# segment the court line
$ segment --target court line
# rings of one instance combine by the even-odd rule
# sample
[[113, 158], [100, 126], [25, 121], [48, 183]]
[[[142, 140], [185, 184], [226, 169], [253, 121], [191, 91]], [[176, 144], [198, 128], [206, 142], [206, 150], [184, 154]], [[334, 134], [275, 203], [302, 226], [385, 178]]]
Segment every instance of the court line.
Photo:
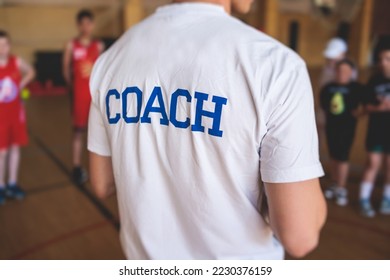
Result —
[[72, 175], [71, 171], [67, 168], [65, 164], [53, 153], [43, 141], [36, 136], [30, 130], [30, 134], [37, 145], [62, 172], [71, 180], [70, 184], [75, 186], [82, 194], [88, 198], [88, 199], [97, 209], [113, 226], [118, 232], [120, 228], [119, 222], [106, 206], [104, 206], [102, 202], [97, 199], [88, 189], [86, 189], [84, 185], [78, 185], [73, 182]]
[[43, 242], [37, 244], [15, 255], [10, 258], [12, 260], [18, 260], [23, 259], [27, 256], [33, 254], [51, 246], [66, 240], [88, 232], [96, 230], [105, 226], [110, 225], [109, 221], [105, 220], [105, 221], [89, 225], [60, 235], [56, 237]]

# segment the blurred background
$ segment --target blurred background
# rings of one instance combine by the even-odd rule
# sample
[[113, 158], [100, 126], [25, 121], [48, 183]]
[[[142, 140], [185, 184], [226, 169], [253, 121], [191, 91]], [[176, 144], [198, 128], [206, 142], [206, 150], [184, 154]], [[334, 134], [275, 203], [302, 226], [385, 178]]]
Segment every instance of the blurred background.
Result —
[[[26, 200], [18, 202], [10, 202], [0, 208], [0, 259], [123, 259], [118, 239], [118, 215], [115, 196], [103, 202], [94, 197], [88, 185], [82, 188], [73, 184], [71, 180], [71, 143], [72, 131], [69, 96], [62, 74], [62, 55], [66, 42], [77, 35], [75, 16], [80, 9], [87, 8], [94, 12], [96, 21], [96, 37], [102, 40], [108, 48], [123, 32], [155, 11], [158, 6], [171, 3], [163, 0], [0, 0], [0, 29], [6, 30], [11, 35], [13, 52], [32, 64], [38, 73], [36, 79], [29, 87], [32, 96], [25, 101], [30, 138], [30, 145], [23, 149], [20, 181], [27, 193]], [[336, 37], [342, 38], [348, 45], [348, 57], [354, 61], [359, 69], [359, 82], [366, 83], [370, 76], [374, 65], [373, 54], [377, 43], [387, 39], [390, 34], [390, 1], [382, 0], [255, 0], [251, 13], [245, 16], [237, 15], [244, 22], [284, 43], [302, 56], [308, 65], [313, 85], [315, 100], [318, 101], [321, 73], [325, 63], [323, 52], [330, 39]], [[329, 217], [319, 248], [306, 259], [390, 259], [390, 216], [379, 215], [372, 219], [361, 218], [358, 211], [358, 189], [366, 158], [364, 145], [368, 118], [363, 117], [359, 120], [351, 157], [351, 173], [348, 185], [351, 194], [350, 203], [346, 208], [329, 203]], [[328, 171], [329, 159], [325, 141], [321, 138], [321, 156], [324, 166]], [[382, 182], [380, 177], [373, 196], [374, 206], [380, 202]], [[321, 180], [324, 187], [330, 184], [330, 178], [326, 177]]]

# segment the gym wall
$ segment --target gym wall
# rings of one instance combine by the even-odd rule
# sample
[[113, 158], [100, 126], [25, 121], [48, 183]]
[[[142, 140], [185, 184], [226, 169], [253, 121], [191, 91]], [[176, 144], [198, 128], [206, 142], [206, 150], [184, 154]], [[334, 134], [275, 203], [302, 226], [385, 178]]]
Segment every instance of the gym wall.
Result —
[[[8, 31], [11, 36], [13, 44], [13, 51], [33, 64], [35, 51], [62, 51], [67, 41], [77, 34], [75, 21], [75, 17], [78, 11], [85, 7], [77, 5], [60, 6], [58, 5], [15, 5], [0, 8], [0, 28]], [[96, 15], [97, 37], [119, 37], [122, 31], [122, 18], [119, 6], [112, 5], [104, 7], [92, 7], [91, 9]]]

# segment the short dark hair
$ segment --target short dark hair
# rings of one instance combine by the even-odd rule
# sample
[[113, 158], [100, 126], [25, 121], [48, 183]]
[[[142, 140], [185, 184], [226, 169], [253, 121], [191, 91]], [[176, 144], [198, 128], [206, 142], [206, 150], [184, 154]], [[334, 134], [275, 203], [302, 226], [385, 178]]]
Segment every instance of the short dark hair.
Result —
[[379, 58], [381, 53], [386, 51], [390, 51], [390, 35], [383, 35], [385, 36], [381, 36], [381, 37], [376, 45], [374, 49], [374, 62], [377, 63], [379, 62]]
[[390, 51], [390, 38], [387, 38], [387, 40], [385, 40], [380, 44], [378, 46], [378, 54], [380, 54], [382, 52], [386, 51]]
[[8, 33], [6, 31], [2, 30], [0, 30], [0, 38], [5, 38], [9, 39], [10, 38]]
[[90, 10], [84, 9], [82, 10], [80, 10], [77, 15], [76, 18], [77, 23], [80, 23], [83, 19], [87, 19], [94, 20], [94, 15]]
[[343, 59], [336, 64], [337, 68], [344, 64], [346, 64], [352, 68], [354, 71], [356, 68], [356, 67], [355, 63], [351, 60], [346, 58], [347, 59]]

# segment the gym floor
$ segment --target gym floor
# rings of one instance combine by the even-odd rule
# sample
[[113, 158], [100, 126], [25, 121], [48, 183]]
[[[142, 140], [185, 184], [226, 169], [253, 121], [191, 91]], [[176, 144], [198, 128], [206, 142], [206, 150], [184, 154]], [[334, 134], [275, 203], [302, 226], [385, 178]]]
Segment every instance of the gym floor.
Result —
[[[27, 198], [23, 201], [12, 201], [0, 208], [0, 259], [124, 259], [119, 242], [118, 233], [118, 214], [115, 196], [103, 202], [95, 198], [88, 185], [84, 188], [80, 188], [73, 184], [70, 178], [71, 162], [71, 123], [69, 98], [65, 96], [55, 96], [51, 97], [31, 97], [26, 104], [30, 134], [30, 144], [23, 149], [20, 182], [27, 192]], [[332, 203], [328, 203], [329, 209], [328, 220], [323, 231], [319, 247], [305, 259], [390, 259], [390, 217], [378, 215], [372, 219], [366, 219], [359, 216], [357, 202], [359, 180], [365, 156], [364, 141], [366, 118], [359, 122], [357, 135], [352, 154], [352, 173], [349, 185], [351, 203], [346, 207], [338, 207]], [[373, 197], [375, 207], [381, 202], [381, 184], [378, 184]], [[323, 161], [326, 168], [327, 161], [325, 144], [321, 140]], [[313, 81], [318, 80], [318, 70], [312, 70]], [[326, 186], [330, 181], [323, 177], [321, 185]]]

